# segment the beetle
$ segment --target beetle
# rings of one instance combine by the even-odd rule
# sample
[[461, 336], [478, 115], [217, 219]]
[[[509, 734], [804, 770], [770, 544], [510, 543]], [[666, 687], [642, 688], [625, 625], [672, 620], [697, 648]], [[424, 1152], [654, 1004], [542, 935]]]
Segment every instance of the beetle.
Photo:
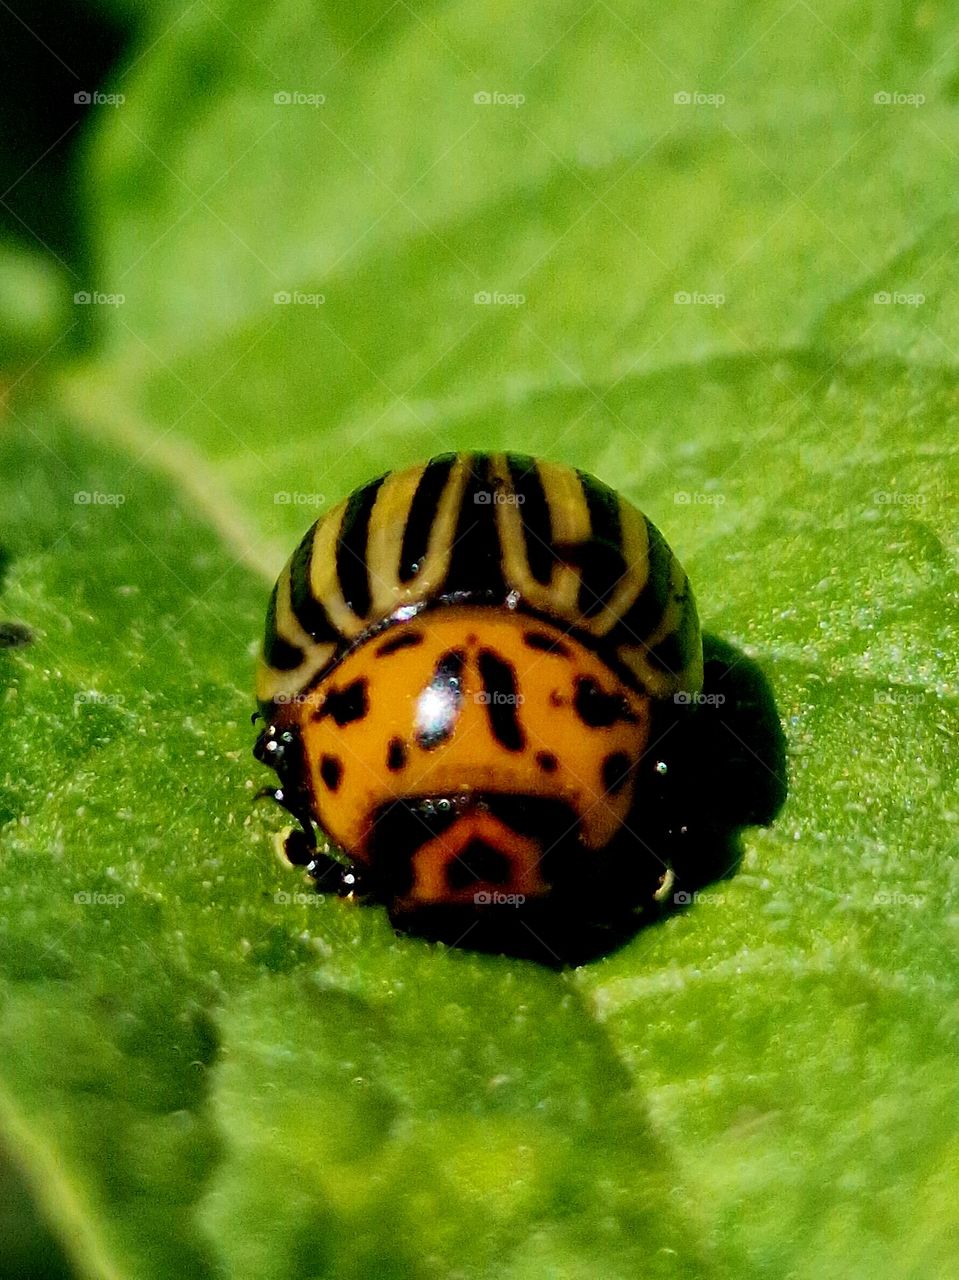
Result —
[[516, 453], [448, 453], [366, 482], [310, 527], [278, 577], [269, 604], [256, 690], [264, 726], [253, 753], [279, 775], [272, 794], [301, 824], [285, 843], [288, 858], [338, 893], [385, 904], [396, 927], [453, 942], [516, 951], [526, 931], [559, 957], [572, 924], [603, 929], [654, 909], [673, 884], [671, 845], [683, 828], [671, 814], [670, 744], [685, 740], [675, 729], [695, 715], [703, 684], [703, 647], [695, 599], [685, 572], [657, 528], [637, 508], [597, 478], [563, 464]]

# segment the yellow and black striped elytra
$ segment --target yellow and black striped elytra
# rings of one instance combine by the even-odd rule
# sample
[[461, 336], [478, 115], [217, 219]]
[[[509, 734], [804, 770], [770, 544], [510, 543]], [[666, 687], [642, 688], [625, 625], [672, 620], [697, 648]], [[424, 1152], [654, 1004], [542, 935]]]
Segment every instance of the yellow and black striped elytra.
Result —
[[541, 615], [579, 634], [655, 698], [700, 688], [702, 658], [695, 604], [683, 570], [654, 524], [606, 485], [565, 465], [515, 455], [450, 455], [370, 481], [310, 527], [278, 579], [270, 602], [257, 695], [266, 714], [312, 685], [356, 643], [424, 608], [450, 602], [519, 608], [525, 615]]
[[[446, 454], [365, 483], [308, 530], [279, 576], [270, 600], [256, 692], [266, 726], [255, 752], [280, 775], [276, 797], [300, 818], [305, 831], [289, 848], [318, 878], [387, 904], [394, 920], [434, 935], [492, 918], [528, 928], [556, 906], [575, 913], [589, 897], [594, 912], [650, 904], [669, 882], [668, 856], [647, 846], [671, 728], [694, 711], [703, 680], [703, 652], [695, 601], [684, 571], [654, 524], [604, 483], [572, 467], [519, 454]], [[323, 856], [315, 846], [314, 827], [324, 831], [335, 853]]]

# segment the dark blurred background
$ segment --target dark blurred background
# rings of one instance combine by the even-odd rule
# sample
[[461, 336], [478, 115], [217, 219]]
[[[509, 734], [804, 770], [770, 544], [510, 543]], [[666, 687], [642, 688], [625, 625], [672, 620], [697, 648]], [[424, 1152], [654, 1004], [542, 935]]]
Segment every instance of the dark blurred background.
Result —
[[29, 6], [0, 4], [0, 233], [7, 243], [54, 256], [70, 268], [82, 267], [87, 253], [82, 212], [83, 195], [77, 181], [78, 159], [85, 135], [84, 122], [93, 107], [75, 99], [108, 85], [123, 54], [143, 24], [131, 6], [96, 4], [65, 4], [60, 0], [35, 0]]
[[[75, 98], [107, 85], [126, 49], [139, 33], [141, 22], [131, 7], [86, 4], [68, 5], [56, 0], [36, 0], [28, 6], [12, 8], [0, 2], [0, 249], [0, 274], [5, 275], [4, 302], [29, 314], [37, 301], [29, 295], [36, 279], [15, 269], [19, 259], [51, 258], [61, 271], [82, 273], [89, 254], [83, 211], [83, 195], [77, 176], [86, 116], [93, 108]], [[36, 1213], [31, 1192], [24, 1184], [20, 1170], [0, 1146], [0, 1280], [65, 1280], [73, 1274], [60, 1248]]]

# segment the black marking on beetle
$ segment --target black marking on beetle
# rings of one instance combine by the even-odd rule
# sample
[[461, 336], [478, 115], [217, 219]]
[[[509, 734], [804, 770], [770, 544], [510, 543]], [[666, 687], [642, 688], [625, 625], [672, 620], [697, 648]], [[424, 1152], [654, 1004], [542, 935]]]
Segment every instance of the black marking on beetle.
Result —
[[558, 767], [558, 761], [556, 756], [552, 752], [540, 751], [536, 753], [535, 759], [537, 764], [544, 772], [551, 773], [555, 772]]
[[567, 658], [571, 656], [568, 646], [560, 639], [543, 632], [529, 631], [523, 633], [523, 642], [529, 648]]
[[325, 753], [320, 760], [320, 775], [324, 784], [330, 791], [335, 792], [339, 787], [343, 772], [343, 765], [339, 758]]
[[340, 642], [342, 637], [331, 621], [324, 606], [313, 594], [310, 581], [310, 570], [315, 536], [319, 522], [315, 522], [307, 531], [296, 550], [290, 563], [290, 587], [292, 611], [298, 622], [316, 643]]
[[299, 867], [306, 867], [313, 861], [316, 855], [316, 849], [315, 838], [311, 842], [310, 835], [300, 829], [294, 828], [289, 833], [283, 843], [283, 852], [288, 861], [293, 865]]
[[625, 752], [615, 752], [605, 758], [602, 767], [602, 778], [605, 791], [611, 795], [615, 795], [622, 791], [628, 780], [631, 768], [631, 759]]
[[514, 667], [491, 650], [481, 649], [478, 659], [479, 671], [483, 684], [490, 727], [495, 738], [506, 749], [513, 752], [522, 750], [525, 744], [525, 736], [519, 722], [517, 711], [518, 699], [518, 689]]
[[466, 656], [464, 650], [449, 650], [440, 655], [430, 682], [420, 696], [420, 707], [424, 698], [428, 699], [427, 708], [428, 718], [420, 724], [418, 709], [415, 739], [420, 748], [431, 750], [448, 740], [452, 733], [463, 702], [462, 677]]
[[369, 570], [367, 559], [370, 521], [374, 505], [385, 476], [381, 476], [365, 485], [350, 496], [342, 521], [336, 545], [336, 564], [338, 580], [344, 600], [358, 617], [366, 618], [371, 606], [371, 592]]
[[389, 742], [387, 753], [387, 769], [391, 772], [397, 772], [403, 769], [407, 762], [407, 758], [406, 749], [401, 739], [394, 737]]
[[549, 700], [550, 705], [557, 708], [566, 705], [567, 698], [566, 700], [559, 690], [554, 689], [550, 691]]
[[531, 574], [536, 581], [544, 585], [550, 583], [557, 558], [553, 545], [550, 507], [535, 460], [525, 455], [507, 454], [507, 463], [522, 525], [526, 556]]
[[582, 547], [579, 555], [580, 573], [579, 610], [585, 617], [593, 617], [604, 608], [627, 569], [623, 548], [622, 531], [618, 497], [613, 490], [580, 470], [578, 474], [590, 517], [590, 538]]
[[670, 674], [676, 674], [683, 670], [689, 660], [689, 656], [698, 634], [698, 619], [691, 590], [687, 581], [685, 589], [676, 601], [683, 607], [674, 629], [648, 651], [648, 659], [654, 668]]
[[412, 580], [420, 570], [427, 553], [434, 520], [455, 460], [454, 453], [435, 457], [429, 461], [423, 470], [410, 504], [403, 535], [399, 564], [398, 575], [401, 582], [406, 583]]
[[386, 657], [402, 649], [417, 646], [423, 642], [424, 637], [422, 632], [416, 631], [400, 631], [380, 644], [374, 651], [376, 657]]
[[671, 553], [662, 535], [650, 521], [646, 519], [648, 542], [648, 574], [646, 582], [607, 637], [615, 646], [644, 644], [646, 639], [659, 625], [668, 600], [671, 574]]
[[364, 718], [369, 711], [368, 688], [367, 679], [360, 677], [340, 690], [332, 689], [327, 692], [320, 708], [313, 713], [313, 720], [321, 721], [330, 716], [340, 728]]
[[304, 839], [315, 850], [316, 841], [311, 814], [312, 807], [306, 780], [306, 761], [301, 732], [297, 725], [284, 728], [268, 723], [258, 737], [253, 748], [253, 755], [259, 762], [275, 770], [281, 785], [272, 789], [272, 798], [291, 814], [302, 826]]
[[266, 620], [263, 652], [264, 660], [269, 666], [277, 670], [286, 671], [294, 669], [304, 661], [305, 655], [300, 648], [286, 641], [276, 631], [276, 610], [279, 585], [279, 580], [274, 587], [270, 597]]
[[449, 887], [454, 890], [462, 890], [479, 881], [502, 886], [509, 882], [511, 871], [511, 858], [506, 854], [483, 840], [472, 840], [446, 867], [446, 877]]
[[422, 845], [440, 835], [459, 818], [458, 806], [445, 797], [407, 798], [390, 800], [373, 812], [368, 848], [376, 882], [388, 899], [408, 892], [413, 882], [412, 856]]
[[449, 566], [442, 590], [443, 594], [461, 595], [464, 599], [477, 597], [500, 601], [506, 597], [506, 586], [503, 572], [501, 546], [497, 525], [495, 495], [503, 486], [493, 472], [489, 455], [475, 454], [467, 458], [467, 477], [462, 496], [456, 527], [451, 542]]
[[608, 728], [620, 722], [635, 723], [636, 718], [622, 693], [618, 692], [609, 693], [602, 690], [594, 678], [590, 676], [580, 676], [576, 678], [573, 704], [575, 711], [584, 724], [592, 728]]

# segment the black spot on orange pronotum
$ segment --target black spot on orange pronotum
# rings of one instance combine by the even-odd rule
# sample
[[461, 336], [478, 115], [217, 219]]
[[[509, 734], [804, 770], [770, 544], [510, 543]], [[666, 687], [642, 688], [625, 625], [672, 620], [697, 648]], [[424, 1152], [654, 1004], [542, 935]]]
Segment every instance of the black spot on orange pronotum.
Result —
[[630, 709], [622, 693], [616, 692], [610, 693], [602, 690], [594, 678], [590, 676], [579, 676], [575, 681], [574, 709], [583, 723], [592, 728], [608, 728], [619, 722], [635, 722], [636, 717]]
[[511, 664], [489, 649], [482, 649], [479, 654], [478, 663], [491, 730], [498, 743], [513, 753], [522, 750], [525, 744], [525, 738], [518, 716], [519, 695], [515, 672]]
[[608, 794], [615, 795], [622, 791], [628, 779], [631, 766], [630, 756], [623, 752], [616, 752], [607, 756], [602, 765], [602, 777], [604, 789]]
[[464, 650], [448, 650], [440, 655], [430, 682], [417, 699], [415, 718], [415, 740], [422, 749], [433, 750], [451, 737], [463, 702], [462, 676], [466, 658]]
[[320, 775], [324, 784], [330, 791], [335, 792], [339, 787], [343, 772], [342, 762], [335, 756], [324, 754], [321, 759], [320, 766]]
[[424, 637], [422, 632], [416, 631], [401, 631], [381, 643], [375, 650], [375, 657], [386, 657], [402, 649], [418, 646], [423, 642]]
[[523, 641], [527, 647], [535, 650], [554, 654], [563, 657], [570, 657], [570, 651], [563, 641], [546, 633], [535, 631], [528, 631], [523, 633]]
[[394, 737], [389, 741], [387, 752], [387, 769], [391, 772], [397, 772], [403, 769], [407, 762], [407, 756], [406, 749], [401, 739]]
[[369, 709], [367, 680], [359, 677], [341, 690], [332, 689], [327, 692], [321, 706], [314, 714], [314, 719], [320, 721], [330, 716], [339, 728], [365, 717]]
[[558, 766], [558, 762], [557, 758], [553, 753], [545, 751], [540, 751], [536, 753], [535, 759], [538, 766], [545, 772], [550, 773], [555, 772]]

